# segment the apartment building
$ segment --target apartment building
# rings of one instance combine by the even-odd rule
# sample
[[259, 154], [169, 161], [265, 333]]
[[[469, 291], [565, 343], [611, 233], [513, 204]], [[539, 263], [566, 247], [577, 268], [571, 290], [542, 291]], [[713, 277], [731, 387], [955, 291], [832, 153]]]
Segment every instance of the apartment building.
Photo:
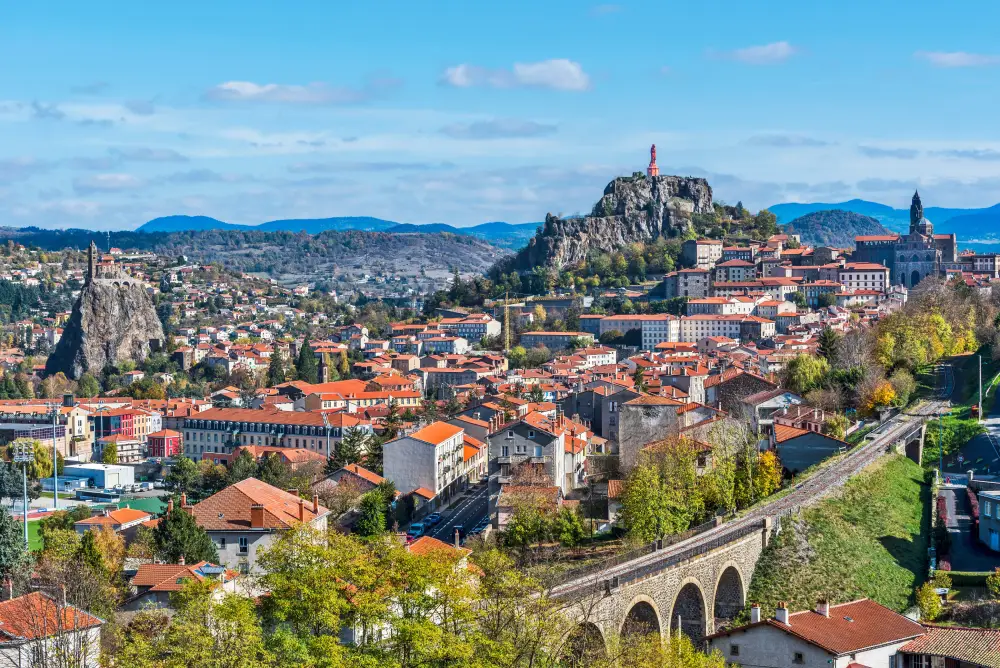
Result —
[[846, 290], [876, 290], [884, 293], [890, 285], [890, 272], [889, 268], [879, 264], [864, 262], [850, 262], [838, 270], [838, 281]]
[[708, 239], [686, 240], [682, 245], [682, 262], [689, 267], [708, 270], [722, 259], [723, 251], [723, 244], [721, 240]]
[[465, 433], [462, 427], [444, 422], [437, 421], [413, 433], [385, 443], [383, 447], [383, 474], [386, 479], [392, 481], [400, 492], [405, 494], [423, 489], [425, 498], [446, 500], [467, 485], [465, 466]]
[[560, 332], [536, 331], [523, 333], [520, 338], [520, 345], [526, 348], [531, 348], [542, 346], [554, 351], [567, 349], [570, 345], [572, 339], [577, 339], [582, 341], [586, 345], [593, 344], [595, 338], [593, 334], [581, 331], [575, 332]]
[[444, 318], [436, 325], [441, 329], [456, 337], [460, 337], [468, 341], [477, 342], [486, 336], [499, 336], [502, 330], [501, 323], [488, 314], [484, 313], [478, 313], [459, 318]]
[[640, 314], [636, 315], [613, 315], [602, 318], [600, 322], [600, 334], [612, 331], [618, 331], [622, 333], [638, 329], [642, 332], [641, 348], [645, 350], [654, 350], [657, 343], [668, 342], [677, 342], [679, 333], [679, 321], [677, 317], [667, 314]]
[[707, 268], [694, 268], [690, 269], [684, 269], [668, 274], [664, 277], [664, 294], [667, 299], [679, 297], [700, 298], [709, 296], [711, 283], [711, 271]]
[[715, 282], [755, 280], [756, 276], [756, 265], [749, 261], [737, 259], [733, 259], [716, 264], [712, 270]]
[[680, 342], [696, 343], [710, 337], [724, 337], [738, 341], [754, 341], [773, 336], [776, 332], [774, 321], [756, 316], [740, 315], [721, 315], [704, 314], [680, 317]]

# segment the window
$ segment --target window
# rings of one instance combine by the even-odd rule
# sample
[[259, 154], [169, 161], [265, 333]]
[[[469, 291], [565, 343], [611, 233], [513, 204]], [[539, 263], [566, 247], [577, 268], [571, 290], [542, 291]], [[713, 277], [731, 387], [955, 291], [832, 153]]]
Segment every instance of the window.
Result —
[[537, 457], [542, 457], [543, 455], [543, 447], [541, 446], [535, 446], [534, 449], [534, 456]]
[[507, 438], [509, 439], [513, 439], [514, 437], [514, 432], [512, 431], [508, 431], [507, 434]]
[[795, 652], [793, 655], [793, 664], [804, 664], [804, 656], [802, 652]]
[[983, 512], [984, 516], [989, 517], [991, 517], [991, 503], [988, 499], [984, 503], [984, 508]]
[[509, 447], [507, 446], [502, 446], [501, 449], [501, 456], [504, 457], [508, 457], [509, 455]]
[[529, 431], [528, 433], [528, 437], [530, 438], [534, 438], [535, 436], [535, 432], [533, 431]]
[[238, 540], [239, 540], [239, 553], [248, 553], [248, 538], [244, 536], [240, 536]]
[[226, 539], [224, 536], [220, 538], [219, 547], [219, 549], [222, 550], [226, 549]]
[[740, 656], [740, 646], [735, 643], [730, 643], [730, 656]]

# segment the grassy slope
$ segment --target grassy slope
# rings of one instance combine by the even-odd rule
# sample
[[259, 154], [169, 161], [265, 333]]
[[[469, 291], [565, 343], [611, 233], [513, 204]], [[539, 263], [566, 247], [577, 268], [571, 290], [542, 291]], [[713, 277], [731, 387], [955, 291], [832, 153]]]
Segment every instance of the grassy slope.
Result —
[[788, 601], [793, 610], [808, 609], [814, 606], [817, 599], [825, 597], [836, 603], [867, 596], [895, 610], [903, 610], [911, 603], [913, 588], [925, 577], [929, 528], [929, 490], [921, 468], [903, 457], [894, 457], [872, 467], [849, 482], [840, 496], [827, 500], [804, 512], [799, 520], [782, 522], [782, 531], [772, 542], [757, 565], [751, 584], [748, 601], [759, 601], [769, 615], [777, 601]]

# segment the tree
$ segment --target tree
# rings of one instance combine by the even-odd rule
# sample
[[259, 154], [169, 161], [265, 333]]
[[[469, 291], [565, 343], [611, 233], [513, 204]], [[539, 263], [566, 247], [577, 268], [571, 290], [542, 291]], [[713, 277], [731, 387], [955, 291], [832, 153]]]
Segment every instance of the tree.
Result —
[[264, 457], [258, 469], [257, 478], [268, 484], [282, 489], [286, 487], [286, 483], [290, 476], [290, 470], [288, 466], [282, 462], [277, 453], [272, 452]]
[[830, 369], [829, 363], [823, 358], [800, 354], [789, 362], [783, 372], [783, 385], [796, 394], [803, 394], [821, 385]]
[[398, 403], [394, 398], [390, 398], [387, 408], [387, 412], [384, 421], [383, 437], [387, 441], [395, 439], [398, 434], [399, 427], [401, 426], [401, 421], [398, 407]]
[[252, 477], [256, 477], [258, 466], [256, 459], [250, 451], [246, 449], [241, 449], [239, 454], [232, 463], [228, 471], [227, 478], [230, 485]]
[[663, 491], [659, 474], [655, 467], [649, 464], [639, 464], [630, 474], [623, 487], [621, 517], [623, 525], [629, 537], [639, 542], [649, 542], [663, 535], [663, 528], [667, 522], [667, 512], [665, 495]]
[[200, 484], [200, 472], [196, 463], [192, 460], [186, 457], [179, 457], [170, 468], [165, 481], [171, 488], [178, 492], [185, 492], [189, 493], [196, 490]]
[[527, 355], [526, 349], [523, 346], [517, 345], [512, 347], [510, 351], [507, 352], [507, 357], [510, 369], [519, 369], [524, 367]]
[[931, 581], [927, 581], [916, 590], [916, 601], [921, 613], [921, 621], [933, 622], [941, 614], [942, 608], [940, 597], [936, 592], [934, 583]]
[[553, 527], [552, 532], [562, 545], [568, 547], [572, 547], [578, 544], [584, 537], [585, 531], [580, 513], [570, 508], [565, 507], [560, 509], [553, 521]]
[[359, 427], [356, 426], [348, 428], [342, 439], [336, 444], [335, 453], [333, 458], [337, 469], [341, 468], [349, 464], [356, 464], [360, 462], [364, 455], [368, 439], [367, 432]]
[[192, 514], [182, 509], [175, 509], [163, 516], [155, 528], [153, 534], [157, 555], [168, 563], [177, 563], [182, 556], [187, 563], [196, 563], [202, 560], [217, 564], [219, 559], [216, 546], [205, 530], [200, 527]]
[[80, 378], [77, 385], [77, 392], [80, 396], [89, 398], [97, 396], [100, 392], [100, 385], [94, 376], [89, 373], [84, 373]]
[[863, 397], [861, 407], [864, 412], [870, 414], [875, 412], [879, 409], [891, 405], [896, 399], [896, 393], [891, 383], [887, 380], [883, 379], [876, 384], [870, 393]]
[[296, 372], [298, 379], [310, 383], [316, 383], [318, 379], [318, 367], [314, 353], [310, 345], [308, 337], [304, 339], [303, 344], [300, 350], [296, 364]]
[[379, 475], [383, 475], [384, 453], [384, 439], [377, 435], [373, 434], [368, 437], [368, 448], [364, 460], [365, 468]]
[[27, 574], [25, 572], [31, 562], [30, 556], [24, 544], [22, 525], [14, 519], [6, 507], [0, 507], [0, 579], [15, 579], [19, 580]]
[[374, 490], [365, 494], [361, 497], [359, 518], [354, 526], [355, 532], [364, 537], [371, 537], [379, 535], [386, 531], [386, 508], [383, 496]]
[[795, 304], [797, 308], [802, 309], [807, 308], [807, 303], [806, 299], [805, 294], [800, 291], [792, 292], [789, 298], [791, 302]]
[[993, 572], [986, 577], [986, 583], [987, 589], [992, 597], [995, 599], [1000, 599], [1000, 568], [995, 568]]
[[757, 499], [765, 498], [779, 489], [781, 485], [782, 475], [782, 466], [775, 452], [770, 450], [760, 454], [757, 460], [757, 469], [754, 481], [756, 487]]
[[339, 360], [337, 368], [340, 378], [345, 379], [350, 378], [350, 366], [346, 350], [341, 349], [339, 355]]
[[840, 413], [834, 413], [825, 419], [824, 428], [825, 433], [831, 437], [843, 440], [846, 434], [846, 430], [850, 425], [848, 418], [844, 415]]
[[832, 366], [836, 366], [837, 360], [837, 350], [840, 337], [834, 329], [827, 327], [823, 329], [818, 338], [819, 346], [818, 351], [820, 356], [824, 358]]
[[282, 355], [279, 350], [274, 350], [269, 361], [267, 376], [267, 383], [269, 387], [273, 387], [285, 382], [285, 370]]
[[105, 444], [102, 450], [102, 463], [107, 464], [118, 464], [118, 458], [117, 443], [113, 442], [110, 442]]

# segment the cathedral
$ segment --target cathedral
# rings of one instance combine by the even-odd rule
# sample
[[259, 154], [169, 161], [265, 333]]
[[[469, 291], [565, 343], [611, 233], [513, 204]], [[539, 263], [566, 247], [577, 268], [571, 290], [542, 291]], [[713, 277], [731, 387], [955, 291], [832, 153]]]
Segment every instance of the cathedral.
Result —
[[926, 276], [939, 276], [945, 267], [954, 265], [957, 261], [957, 242], [955, 234], [934, 234], [933, 225], [923, 214], [923, 206], [918, 192], [914, 192], [911, 205], [909, 232], [903, 235], [860, 236], [856, 238], [856, 250], [853, 257], [854, 261], [879, 263], [889, 268], [892, 284], [913, 288]]

